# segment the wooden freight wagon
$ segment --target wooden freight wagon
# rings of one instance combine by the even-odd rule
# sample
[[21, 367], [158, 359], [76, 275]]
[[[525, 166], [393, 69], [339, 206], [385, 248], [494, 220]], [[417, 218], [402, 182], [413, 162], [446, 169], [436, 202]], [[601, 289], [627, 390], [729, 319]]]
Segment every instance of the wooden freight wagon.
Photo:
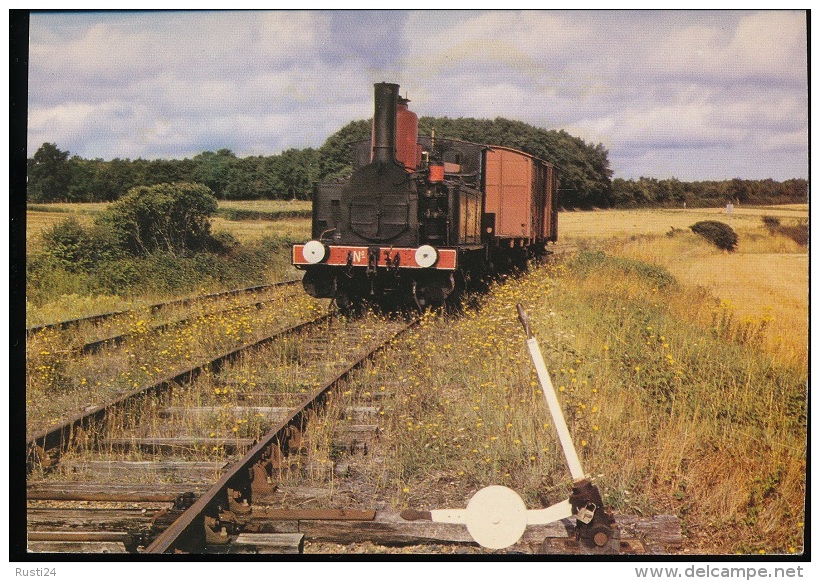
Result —
[[496, 244], [515, 246], [528, 246], [540, 241], [555, 241], [557, 237], [557, 177], [553, 165], [526, 153], [505, 147], [491, 146], [485, 151], [484, 170], [485, 189], [484, 220], [484, 231], [492, 236]]

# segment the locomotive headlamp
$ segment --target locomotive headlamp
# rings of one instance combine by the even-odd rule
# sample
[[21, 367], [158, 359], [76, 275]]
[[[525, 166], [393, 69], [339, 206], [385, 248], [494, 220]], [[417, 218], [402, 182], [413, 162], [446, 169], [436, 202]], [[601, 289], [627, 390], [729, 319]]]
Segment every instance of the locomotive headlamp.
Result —
[[318, 264], [324, 259], [327, 253], [325, 245], [318, 241], [313, 240], [306, 243], [303, 248], [303, 255], [306, 261], [311, 264]]
[[415, 260], [418, 265], [424, 268], [430, 267], [434, 265], [438, 259], [438, 254], [435, 248], [429, 245], [423, 245], [415, 251]]

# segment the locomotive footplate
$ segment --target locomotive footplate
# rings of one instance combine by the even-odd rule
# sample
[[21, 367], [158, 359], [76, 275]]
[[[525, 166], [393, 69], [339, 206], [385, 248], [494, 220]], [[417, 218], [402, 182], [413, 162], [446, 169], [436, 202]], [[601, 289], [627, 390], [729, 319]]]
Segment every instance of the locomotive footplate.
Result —
[[454, 292], [458, 260], [458, 250], [454, 248], [437, 248], [427, 245], [417, 247], [361, 246], [328, 245], [317, 240], [293, 246], [293, 264], [298, 268], [305, 270], [303, 285], [307, 293], [316, 298], [333, 298], [342, 309], [363, 301], [373, 301], [397, 306], [404, 305], [422, 308], [443, 303]]
[[393, 247], [385, 246], [377, 247], [337, 245], [324, 244], [318, 241], [312, 241], [305, 244], [295, 244], [292, 249], [292, 264], [298, 268], [306, 269], [316, 266], [322, 266], [375, 268], [451, 270], [458, 269], [458, 251], [454, 248], [437, 248], [427, 245], [416, 247]]

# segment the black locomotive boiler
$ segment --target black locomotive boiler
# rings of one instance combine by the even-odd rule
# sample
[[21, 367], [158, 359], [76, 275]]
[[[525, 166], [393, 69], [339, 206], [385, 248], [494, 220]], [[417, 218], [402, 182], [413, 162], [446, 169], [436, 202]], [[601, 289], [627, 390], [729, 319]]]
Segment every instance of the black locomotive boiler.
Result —
[[353, 173], [346, 182], [317, 184], [313, 192], [312, 241], [293, 246], [292, 263], [306, 272], [302, 282], [307, 293], [318, 298], [332, 298], [343, 308], [363, 300], [399, 304], [408, 299], [420, 307], [442, 303], [458, 289], [466, 288], [472, 280], [525, 263], [530, 256], [544, 253], [548, 242], [557, 240], [557, 178], [552, 164], [511, 148], [418, 135], [418, 117], [410, 111], [396, 84], [380, 83], [375, 85], [375, 109], [371, 139], [353, 145]]

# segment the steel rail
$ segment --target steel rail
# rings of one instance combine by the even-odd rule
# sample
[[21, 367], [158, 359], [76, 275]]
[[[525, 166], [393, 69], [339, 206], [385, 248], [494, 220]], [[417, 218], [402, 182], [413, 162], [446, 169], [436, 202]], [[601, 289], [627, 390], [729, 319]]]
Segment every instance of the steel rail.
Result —
[[284, 336], [295, 333], [303, 329], [326, 321], [332, 315], [326, 314], [310, 320], [288, 327], [262, 339], [250, 342], [221, 354], [216, 357], [183, 370], [169, 374], [150, 385], [140, 387], [113, 400], [88, 408], [83, 412], [75, 415], [56, 427], [45, 429], [35, 433], [27, 442], [26, 466], [28, 471], [32, 470], [37, 464], [39, 454], [47, 453], [53, 450], [63, 451], [70, 445], [73, 435], [77, 430], [99, 422], [111, 411], [117, 409], [138, 398], [163, 392], [173, 384], [190, 381], [206, 367], [217, 370], [226, 362], [231, 360], [244, 351], [261, 346]]
[[[135, 335], [134, 331], [90, 342], [85, 344], [76, 350], [82, 354], [89, 354], [94, 353], [107, 344], [111, 344], [117, 346], [131, 336]], [[280, 299], [282, 297], [276, 297], [244, 305], [234, 306], [224, 309], [211, 312], [204, 315], [196, 315], [204, 317], [220, 314], [226, 314], [245, 309], [255, 308], [258, 309], [267, 304]], [[147, 328], [148, 332], [156, 333], [184, 323], [197, 317], [186, 317]]]
[[331, 391], [352, 372], [384, 349], [398, 337], [418, 324], [421, 319], [417, 317], [349, 365], [335, 377], [324, 384], [306, 397], [299, 406], [295, 408], [290, 417], [283, 420], [260, 439], [258, 443], [241, 459], [232, 465], [228, 470], [208, 491], [203, 494], [170, 526], [166, 529], [145, 549], [145, 553], [158, 554], [173, 552], [202, 552], [205, 547], [205, 517], [210, 513], [215, 514], [219, 508], [229, 506], [228, 490], [246, 490], [250, 487], [251, 475], [251, 467], [270, 453], [271, 446], [276, 446], [284, 440], [289, 427], [300, 424], [305, 412], [320, 405]]
[[[302, 279], [292, 279], [268, 284], [225, 291], [198, 296], [188, 297], [160, 303], [156, 303], [145, 307], [153, 312], [172, 306], [185, 306], [198, 301], [262, 291], [266, 289], [292, 285], [298, 283]], [[114, 317], [128, 314], [139, 309], [125, 309], [127, 310], [115, 311], [94, 315], [31, 327], [26, 329], [27, 337], [45, 330], [54, 329], [64, 330], [71, 326], [77, 326], [83, 322], [96, 323]]]

